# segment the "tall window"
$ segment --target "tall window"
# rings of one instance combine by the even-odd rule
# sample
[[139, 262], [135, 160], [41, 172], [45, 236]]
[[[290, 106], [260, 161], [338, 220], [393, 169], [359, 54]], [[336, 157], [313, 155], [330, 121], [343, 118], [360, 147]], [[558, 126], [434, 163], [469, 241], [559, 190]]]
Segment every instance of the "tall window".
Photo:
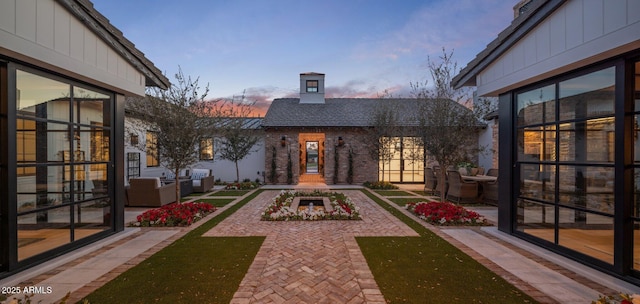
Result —
[[614, 166], [614, 139], [615, 67], [609, 67], [597, 71], [554, 82], [548, 85], [518, 93], [516, 97], [517, 164], [519, 179], [519, 189], [517, 201], [517, 230], [609, 263], [613, 264]]
[[318, 86], [319, 88], [318, 81], [319, 80], [307, 80], [306, 83], [306, 92], [311, 92], [315, 93], [318, 92]]
[[[103, 210], [111, 208], [110, 194], [107, 190], [109, 171], [113, 172], [110, 154], [112, 95], [81, 85], [69, 80], [31, 69], [18, 67], [14, 69], [16, 81], [15, 123], [16, 127], [16, 204], [18, 229], [17, 234], [18, 244], [26, 243], [18, 246], [18, 261], [45, 254], [49, 251], [112, 228], [110, 212], [104, 214]], [[29, 243], [34, 235], [39, 235], [40, 241]], [[94, 212], [95, 205], [101, 207], [100, 212]]]
[[381, 148], [379, 156], [379, 179], [384, 181], [413, 183], [424, 182], [424, 149], [419, 139], [415, 137], [383, 137], [380, 141]]
[[147, 167], [158, 167], [159, 165], [158, 151], [157, 140], [157, 134], [151, 131], [147, 131], [146, 136], [146, 157]]
[[200, 142], [200, 160], [210, 161], [214, 159], [213, 140], [212, 138], [205, 138], [207, 139], [202, 139]]

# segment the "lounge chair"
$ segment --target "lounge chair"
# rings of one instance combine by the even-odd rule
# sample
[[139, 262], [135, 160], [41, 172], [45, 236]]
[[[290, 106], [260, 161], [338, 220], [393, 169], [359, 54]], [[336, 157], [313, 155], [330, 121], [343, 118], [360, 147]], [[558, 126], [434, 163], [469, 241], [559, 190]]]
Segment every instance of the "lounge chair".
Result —
[[211, 190], [214, 186], [215, 182], [214, 177], [211, 173], [211, 170], [207, 169], [193, 169], [191, 173], [191, 178], [193, 182], [193, 192], [207, 192]]

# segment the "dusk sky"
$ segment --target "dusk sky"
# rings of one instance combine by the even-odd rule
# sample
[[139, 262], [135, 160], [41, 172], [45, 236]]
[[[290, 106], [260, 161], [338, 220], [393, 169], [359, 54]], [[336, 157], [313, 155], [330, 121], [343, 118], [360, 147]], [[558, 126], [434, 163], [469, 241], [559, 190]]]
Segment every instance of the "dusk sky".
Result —
[[454, 59], [461, 69], [511, 22], [516, 0], [401, 0], [334, 0], [318, 1], [296, 0], [171, 0], [93, 0], [95, 8], [107, 18], [172, 81], [179, 66], [187, 76], [199, 77], [202, 85], [209, 83], [211, 99], [241, 95], [244, 90], [248, 99], [257, 101], [264, 109], [273, 98], [297, 97], [300, 73], [317, 72], [326, 74], [326, 97], [374, 97], [387, 89], [395, 96], [408, 97], [409, 83], [428, 80], [427, 57], [438, 60], [443, 48], [454, 51]]

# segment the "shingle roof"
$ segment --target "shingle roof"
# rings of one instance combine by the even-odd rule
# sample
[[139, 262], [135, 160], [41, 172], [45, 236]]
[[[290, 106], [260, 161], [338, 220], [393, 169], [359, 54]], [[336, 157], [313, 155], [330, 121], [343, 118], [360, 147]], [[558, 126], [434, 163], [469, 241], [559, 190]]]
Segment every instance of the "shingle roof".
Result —
[[372, 125], [372, 119], [375, 109], [385, 104], [398, 109], [398, 117], [403, 126], [417, 126], [418, 122], [415, 118], [416, 106], [417, 108], [416, 99], [388, 99], [344, 98], [326, 99], [324, 104], [299, 103], [299, 98], [285, 98], [274, 100], [264, 118], [263, 123], [263, 127], [364, 127]]
[[248, 130], [252, 129], [253, 130], [257, 130], [262, 128], [262, 124], [263, 118], [259, 117], [250, 117], [244, 118], [230, 117], [226, 117], [228, 118], [223, 118], [220, 120], [220, 124], [217, 126], [223, 126], [228, 124], [234, 121], [241, 120], [242, 124], [241, 128], [244, 129]]

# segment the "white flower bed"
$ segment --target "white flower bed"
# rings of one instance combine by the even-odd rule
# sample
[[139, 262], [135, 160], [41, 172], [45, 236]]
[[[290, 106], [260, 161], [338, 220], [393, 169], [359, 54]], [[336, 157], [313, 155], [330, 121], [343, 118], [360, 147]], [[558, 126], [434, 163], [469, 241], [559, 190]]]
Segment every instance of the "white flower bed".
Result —
[[[318, 191], [308, 192], [301, 192], [289, 190], [282, 190], [279, 195], [273, 198], [272, 203], [268, 205], [266, 209], [261, 215], [262, 220], [277, 221], [302, 220], [357, 220], [361, 219], [359, 212], [359, 207], [355, 206], [350, 198], [341, 193], [335, 192], [322, 192]], [[314, 209], [304, 208], [299, 209], [290, 208], [295, 197], [319, 197], [317, 196], [328, 197], [333, 210], [329, 211], [322, 209]]]

